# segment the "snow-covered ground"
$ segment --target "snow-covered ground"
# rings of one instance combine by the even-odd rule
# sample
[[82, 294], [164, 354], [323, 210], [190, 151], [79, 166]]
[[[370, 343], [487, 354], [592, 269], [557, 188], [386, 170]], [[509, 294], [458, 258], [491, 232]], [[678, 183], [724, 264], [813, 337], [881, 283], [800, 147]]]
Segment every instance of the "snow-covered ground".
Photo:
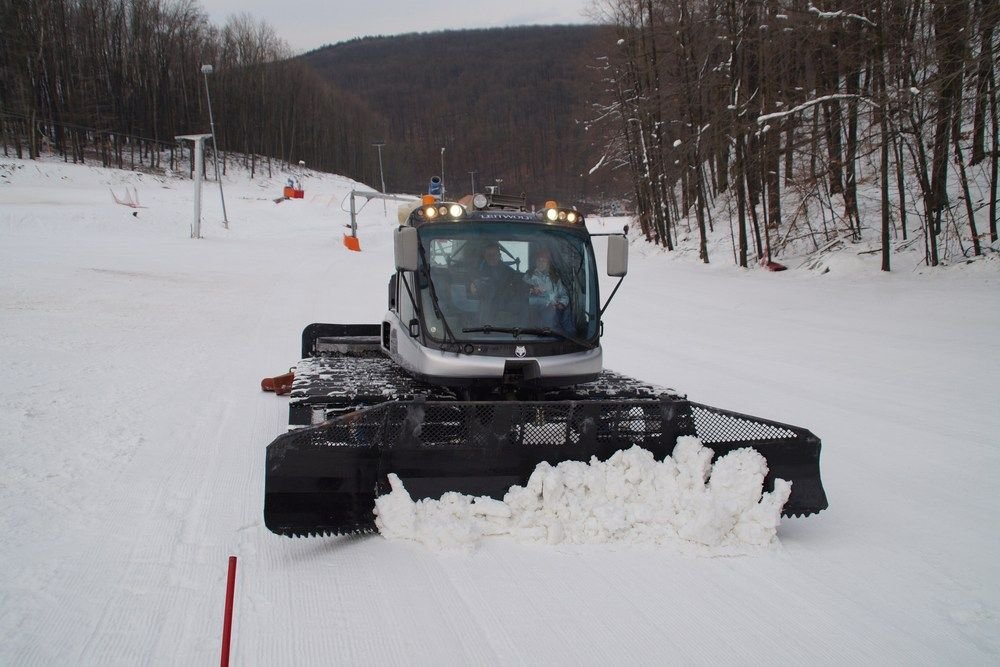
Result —
[[[223, 230], [214, 183], [206, 186], [204, 240], [190, 240], [191, 181], [61, 164], [0, 160], [0, 664], [207, 664], [218, 659], [228, 554], [238, 555], [233, 664], [699, 664], [888, 662], [895, 664], [996, 664], [1000, 658], [1000, 540], [996, 480], [1000, 472], [1000, 272], [995, 259], [926, 272], [877, 273], [877, 262], [841, 261], [831, 273], [741, 271], [721, 262], [708, 266], [636, 242], [629, 276], [606, 315], [605, 360], [610, 368], [686, 392], [694, 400], [807, 427], [823, 439], [822, 473], [831, 508], [815, 517], [782, 521], [777, 547], [749, 557], [699, 558], [652, 546], [544, 546], [491, 537], [470, 553], [437, 554], [416, 544], [369, 537], [292, 540], [269, 534], [261, 522], [264, 446], [285, 428], [286, 400], [259, 392], [259, 378], [281, 372], [297, 360], [301, 327], [312, 321], [374, 322], [383, 314], [395, 212], [374, 201], [360, 216], [361, 254], [344, 249], [341, 202], [353, 183], [335, 176], [307, 175], [305, 199], [275, 204], [284, 176], [252, 182], [233, 171], [225, 187], [231, 230]], [[115, 205], [128, 185], [145, 209]], [[591, 221], [596, 231], [618, 228], [622, 220]]]

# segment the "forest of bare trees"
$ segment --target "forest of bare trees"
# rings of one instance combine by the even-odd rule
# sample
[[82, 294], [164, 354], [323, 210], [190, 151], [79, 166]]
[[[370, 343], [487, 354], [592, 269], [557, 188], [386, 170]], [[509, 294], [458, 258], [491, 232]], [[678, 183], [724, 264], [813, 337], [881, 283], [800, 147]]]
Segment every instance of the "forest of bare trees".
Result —
[[[618, 45], [595, 61], [606, 82], [594, 121], [607, 131], [609, 160], [630, 170], [640, 226], [647, 239], [673, 250], [681, 219], [697, 227], [702, 261], [709, 261], [706, 229], [721, 222], [710, 215], [720, 197], [731, 203], [733, 257], [739, 265], [770, 262], [779, 249], [794, 241], [816, 251], [833, 242], [875, 236], [881, 241], [882, 270], [889, 270], [892, 244], [922, 243], [928, 265], [940, 263], [942, 239], [951, 239], [963, 255], [978, 255], [997, 238], [998, 105], [996, 61], [999, 0], [598, 0], [598, 14], [618, 27]], [[875, 193], [867, 207], [859, 200], [862, 192]]]
[[192, 0], [0, 0], [0, 143], [19, 157], [37, 157], [41, 151], [52, 151], [75, 163], [93, 160], [108, 166], [161, 166], [163, 160], [175, 161], [176, 135], [210, 130], [202, 65], [211, 63], [216, 71], [208, 78], [220, 149], [238, 152], [252, 172], [273, 160], [297, 162], [342, 173], [359, 173], [367, 154], [351, 136], [365, 132], [372, 119], [369, 111], [297, 60], [270, 27], [245, 15], [232, 17], [221, 29], [210, 24], [203, 9]]

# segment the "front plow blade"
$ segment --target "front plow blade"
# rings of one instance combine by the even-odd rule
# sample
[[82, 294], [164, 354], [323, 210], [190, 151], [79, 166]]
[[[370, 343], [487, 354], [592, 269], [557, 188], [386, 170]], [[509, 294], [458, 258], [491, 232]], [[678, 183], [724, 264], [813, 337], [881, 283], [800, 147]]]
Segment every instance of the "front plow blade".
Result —
[[764, 488], [771, 491], [775, 477], [792, 481], [792, 494], [783, 511], [787, 515], [809, 515], [828, 507], [819, 474], [820, 441], [807, 430], [669, 397], [646, 400], [551, 401], [529, 402], [436, 402], [416, 400], [386, 403], [280, 436], [268, 447], [265, 483], [265, 525], [276, 534], [299, 536], [368, 532], [375, 529], [373, 509], [376, 496], [388, 492], [387, 473], [396, 473], [414, 498], [437, 498], [449, 491], [502, 498], [511, 485], [523, 485], [539, 462], [606, 460], [617, 451], [637, 445], [652, 452], [658, 460], [671, 454], [679, 435], [697, 436], [718, 455], [749, 445], [768, 460], [769, 471]]

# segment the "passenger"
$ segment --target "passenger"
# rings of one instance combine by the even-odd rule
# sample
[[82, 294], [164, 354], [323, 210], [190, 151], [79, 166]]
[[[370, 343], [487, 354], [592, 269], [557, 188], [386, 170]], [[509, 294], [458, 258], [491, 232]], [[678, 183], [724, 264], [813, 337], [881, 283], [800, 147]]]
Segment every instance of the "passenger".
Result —
[[550, 251], [546, 248], [542, 248], [536, 252], [534, 268], [524, 277], [529, 286], [529, 303], [537, 316], [539, 326], [546, 327], [565, 332], [569, 330], [569, 297], [557, 274], [552, 265]]

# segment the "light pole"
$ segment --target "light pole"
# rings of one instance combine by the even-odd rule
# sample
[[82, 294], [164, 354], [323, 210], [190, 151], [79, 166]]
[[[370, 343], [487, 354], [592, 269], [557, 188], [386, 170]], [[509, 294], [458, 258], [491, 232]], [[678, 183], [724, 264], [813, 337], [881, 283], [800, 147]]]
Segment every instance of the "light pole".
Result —
[[372, 142], [372, 145], [376, 147], [378, 152], [378, 157], [382, 190], [382, 193], [385, 194], [386, 188], [384, 177], [382, 157], [382, 147], [386, 145], [384, 141]]
[[218, 150], [215, 132], [214, 121], [211, 104], [208, 82], [208, 75], [213, 73], [214, 69], [212, 65], [208, 64], [204, 64], [200, 69], [204, 76], [206, 94], [210, 118], [211, 133], [213, 141], [213, 153], [216, 175], [219, 186], [224, 220], [224, 226], [227, 230], [229, 228], [225, 204], [222, 181], [218, 161]]
[[474, 194], [476, 193], [475, 184], [475, 175], [478, 173], [475, 171], [469, 171], [470, 176], [471, 180], [471, 193]]
[[446, 191], [445, 184], [444, 156], [445, 152], [445, 147], [441, 147], [441, 179], [442, 199]]

